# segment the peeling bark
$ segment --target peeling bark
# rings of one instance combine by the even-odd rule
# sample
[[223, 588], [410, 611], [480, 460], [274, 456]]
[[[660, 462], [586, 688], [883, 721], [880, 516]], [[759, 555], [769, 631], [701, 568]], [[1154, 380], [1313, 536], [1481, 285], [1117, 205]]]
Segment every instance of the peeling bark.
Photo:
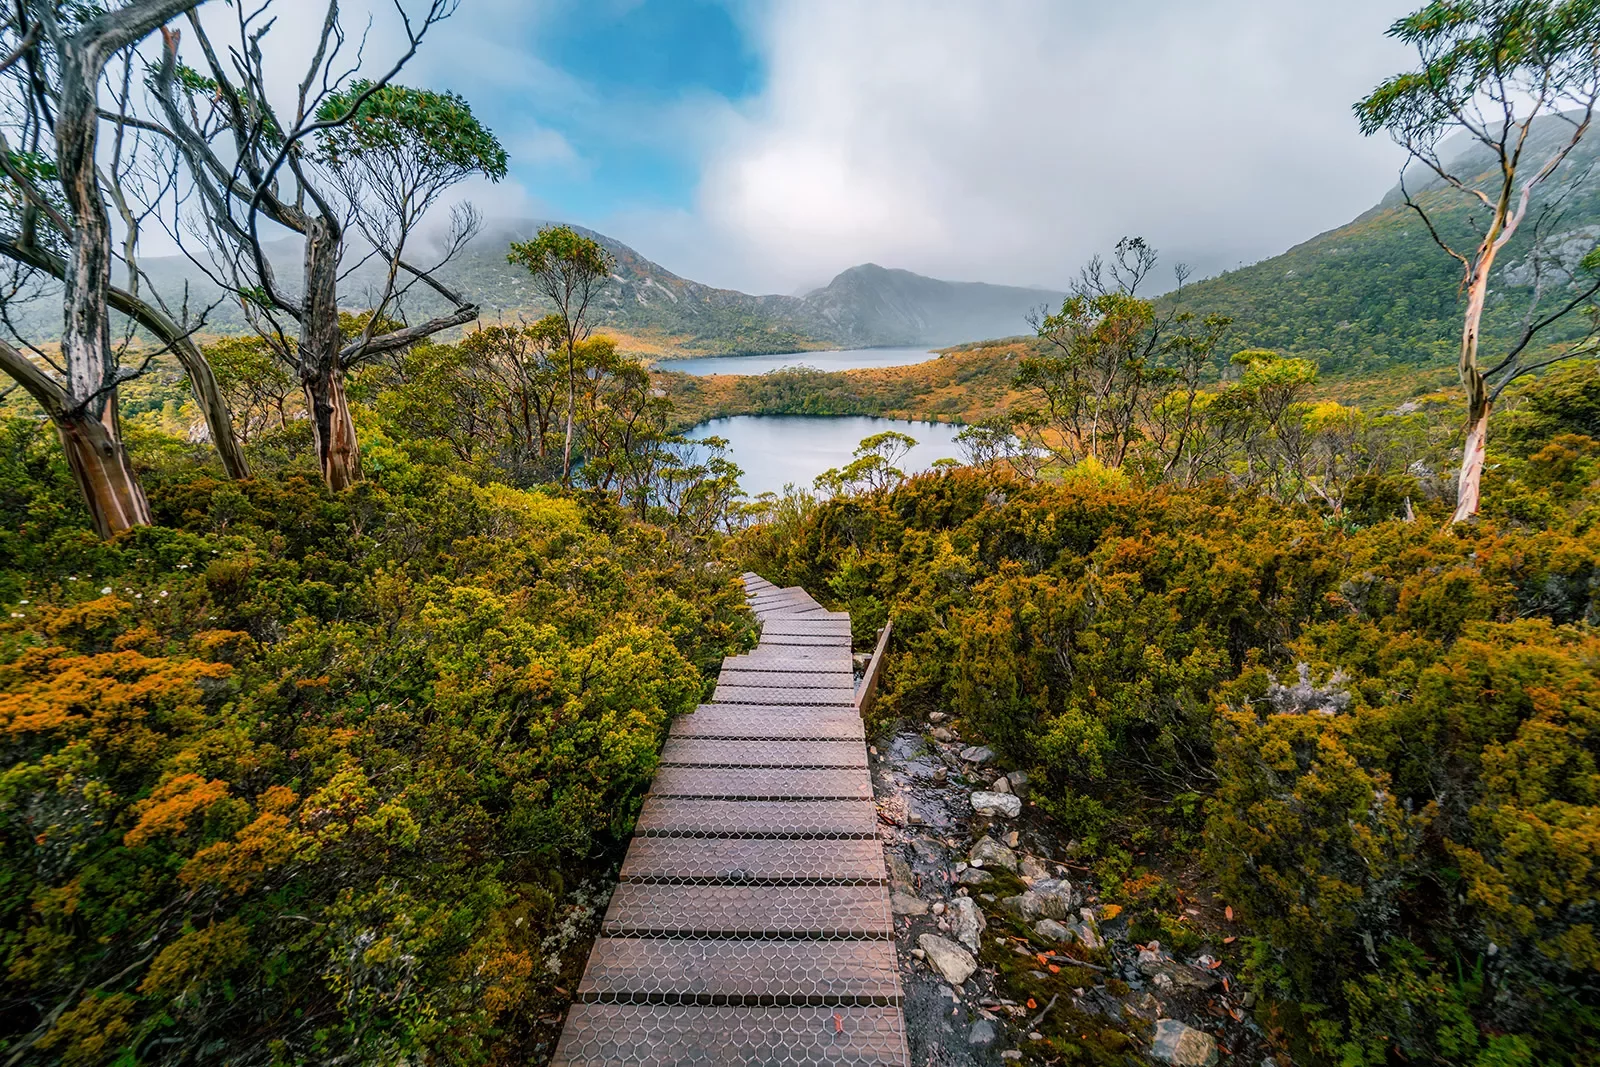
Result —
[[1481, 375], [1475, 375], [1475, 382], [1469, 384], [1469, 420], [1461, 467], [1458, 478], [1458, 501], [1451, 523], [1470, 521], [1476, 517], [1480, 505], [1481, 481], [1485, 463], [1488, 422], [1492, 405], [1487, 395], [1485, 384]]
[[311, 419], [314, 441], [324, 478], [331, 490], [343, 490], [361, 478], [355, 429], [345, 394], [337, 300], [338, 267], [341, 239], [336, 225], [322, 215], [309, 221], [305, 235], [305, 295], [301, 311], [301, 329], [297, 357], [300, 377]]
[[[237, 480], [251, 478], [251, 471], [241, 445], [234, 435], [231, 416], [211, 366], [190, 335], [155, 305], [121, 288], [109, 285], [107, 301], [111, 307], [139, 323], [170, 347], [189, 379], [192, 395], [204, 418], [211, 438], [229, 478]], [[66, 279], [66, 267], [59, 258], [20, 237], [15, 240], [0, 234], [0, 254], [45, 272], [61, 281]]]
[[71, 470], [78, 485], [98, 534], [104, 539], [137, 526], [151, 525], [152, 519], [148, 503], [122, 443], [113, 402], [105, 407], [109, 423], [87, 414], [71, 414], [54, 421]]

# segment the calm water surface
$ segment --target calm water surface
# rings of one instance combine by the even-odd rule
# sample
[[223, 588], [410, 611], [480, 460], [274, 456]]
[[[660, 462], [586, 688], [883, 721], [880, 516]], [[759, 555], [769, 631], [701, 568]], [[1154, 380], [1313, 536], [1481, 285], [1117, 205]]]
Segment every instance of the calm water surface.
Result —
[[782, 493], [786, 483], [810, 490], [814, 479], [825, 470], [850, 463], [853, 450], [863, 438], [892, 429], [914, 438], [919, 443], [898, 466], [909, 475], [926, 470], [939, 458], [961, 459], [961, 451], [954, 438], [962, 427], [950, 424], [906, 421], [864, 416], [779, 416], [759, 415], [716, 418], [693, 428], [687, 435], [694, 440], [714, 435], [729, 440], [732, 460], [744, 470], [740, 486], [752, 497], [768, 491]]
[[675, 371], [697, 376], [715, 374], [758, 375], [785, 368], [804, 366], [824, 371], [839, 371], [852, 369], [903, 366], [925, 362], [937, 357], [937, 353], [924, 348], [871, 348], [867, 349], [804, 352], [778, 355], [710, 357], [681, 360], [662, 360], [657, 365], [659, 369]]

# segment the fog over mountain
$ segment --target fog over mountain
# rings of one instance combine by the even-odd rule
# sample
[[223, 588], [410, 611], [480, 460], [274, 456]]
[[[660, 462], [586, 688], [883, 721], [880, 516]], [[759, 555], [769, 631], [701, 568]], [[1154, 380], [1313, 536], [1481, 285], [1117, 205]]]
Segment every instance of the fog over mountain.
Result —
[[[848, 269], [822, 287], [802, 295], [758, 295], [713, 287], [682, 277], [609, 236], [578, 227], [604, 245], [616, 259], [615, 271], [591, 305], [591, 322], [687, 355], [765, 353], [828, 347], [939, 346], [1028, 332], [1027, 315], [1045, 304], [1059, 303], [1063, 295], [1040, 289], [945, 281], [869, 263]], [[550, 221], [492, 219], [440, 274], [481, 305], [484, 319], [535, 318], [554, 309], [536, 293], [532, 276], [505, 258], [510, 242], [529, 239]], [[193, 264], [180, 256], [143, 260], [151, 288], [175, 304], [187, 294], [191, 309], [216, 305], [207, 316], [206, 330], [232, 334], [249, 329], [239, 309]], [[381, 278], [380, 263], [369, 261], [355, 266], [341, 288], [341, 303], [354, 311], [371, 305]], [[282, 286], [293, 292], [300, 254], [299, 240], [287, 239], [268, 246]], [[48, 298], [22, 310], [19, 316], [39, 340], [50, 340], [60, 333]], [[441, 299], [421, 287], [407, 298], [404, 313], [413, 320], [445, 309]], [[360, 250], [351, 250], [346, 260], [359, 261]], [[416, 258], [428, 261], [425, 249]]]

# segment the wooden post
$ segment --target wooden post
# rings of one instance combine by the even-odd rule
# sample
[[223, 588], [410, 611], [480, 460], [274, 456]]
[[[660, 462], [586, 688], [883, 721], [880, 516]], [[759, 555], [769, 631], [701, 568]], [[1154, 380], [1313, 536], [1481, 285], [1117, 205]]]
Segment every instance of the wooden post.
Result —
[[888, 641], [892, 631], [892, 619], [889, 619], [883, 628], [856, 695], [855, 704], [859, 714], [865, 717], [869, 712], [875, 701], [877, 684], [882, 671], [883, 662]]

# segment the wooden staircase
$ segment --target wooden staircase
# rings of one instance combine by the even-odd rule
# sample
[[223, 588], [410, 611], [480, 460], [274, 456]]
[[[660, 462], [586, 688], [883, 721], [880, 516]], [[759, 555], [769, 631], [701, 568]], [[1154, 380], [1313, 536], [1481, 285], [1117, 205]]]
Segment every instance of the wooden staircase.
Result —
[[763, 630], [755, 651], [725, 659], [712, 702], [674, 722], [601, 929], [553, 1059], [561, 1067], [637, 1064], [793, 1065], [834, 1064], [909, 1065], [884, 861], [852, 666], [850, 616], [827, 611], [799, 588], [780, 588], [747, 573], [745, 587]]

